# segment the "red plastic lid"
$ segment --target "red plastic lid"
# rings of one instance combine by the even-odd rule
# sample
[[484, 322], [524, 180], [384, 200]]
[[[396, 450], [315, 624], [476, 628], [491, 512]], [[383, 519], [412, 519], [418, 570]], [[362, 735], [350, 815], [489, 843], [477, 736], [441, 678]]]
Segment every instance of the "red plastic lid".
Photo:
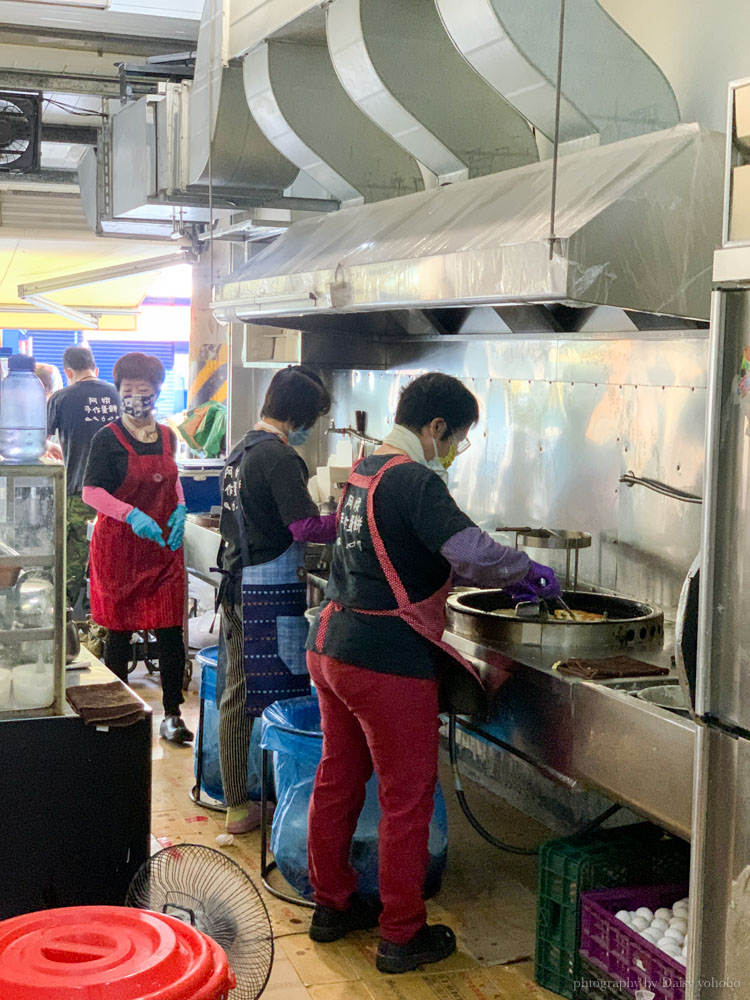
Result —
[[236, 983], [223, 949], [203, 933], [170, 916], [131, 908], [107, 906], [61, 908], [23, 915], [0, 922], [0, 997], [4, 1000], [223, 1000]]

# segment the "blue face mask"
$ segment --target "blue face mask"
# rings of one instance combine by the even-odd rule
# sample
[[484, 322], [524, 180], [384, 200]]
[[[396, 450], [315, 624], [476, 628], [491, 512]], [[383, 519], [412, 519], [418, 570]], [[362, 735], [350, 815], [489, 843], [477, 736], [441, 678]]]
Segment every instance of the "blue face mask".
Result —
[[288, 442], [291, 446], [298, 447], [304, 444], [308, 439], [313, 428], [309, 428], [298, 428], [290, 431], [287, 435]]

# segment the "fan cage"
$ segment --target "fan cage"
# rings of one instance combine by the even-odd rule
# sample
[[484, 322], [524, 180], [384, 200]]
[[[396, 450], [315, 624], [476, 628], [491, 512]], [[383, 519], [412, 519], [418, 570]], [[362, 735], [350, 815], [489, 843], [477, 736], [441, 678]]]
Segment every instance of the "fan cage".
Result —
[[272, 927], [265, 903], [253, 882], [242, 868], [221, 852], [203, 845], [179, 844], [160, 851], [143, 864], [132, 880], [126, 899], [126, 905], [167, 914], [194, 926], [217, 942], [224, 950], [237, 980], [237, 987], [231, 993], [232, 1000], [257, 1000], [266, 986], [271, 973], [274, 951]]

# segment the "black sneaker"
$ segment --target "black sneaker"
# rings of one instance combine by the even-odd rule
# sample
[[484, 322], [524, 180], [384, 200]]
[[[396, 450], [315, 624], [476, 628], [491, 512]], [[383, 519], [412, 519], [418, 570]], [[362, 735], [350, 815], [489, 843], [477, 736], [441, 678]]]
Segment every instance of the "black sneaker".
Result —
[[376, 897], [363, 897], [355, 896], [347, 909], [342, 911], [320, 905], [316, 906], [309, 929], [309, 937], [314, 941], [321, 943], [330, 943], [342, 938], [351, 931], [371, 929], [377, 926], [382, 907], [380, 900]]
[[160, 725], [160, 737], [170, 742], [177, 744], [183, 744], [192, 741], [194, 737], [193, 733], [188, 730], [181, 716], [177, 715], [167, 715], [162, 721]]
[[376, 957], [376, 967], [381, 973], [396, 974], [412, 971], [424, 965], [441, 961], [449, 957], [456, 949], [456, 939], [452, 930], [447, 925], [425, 925], [406, 944], [396, 944], [381, 937]]

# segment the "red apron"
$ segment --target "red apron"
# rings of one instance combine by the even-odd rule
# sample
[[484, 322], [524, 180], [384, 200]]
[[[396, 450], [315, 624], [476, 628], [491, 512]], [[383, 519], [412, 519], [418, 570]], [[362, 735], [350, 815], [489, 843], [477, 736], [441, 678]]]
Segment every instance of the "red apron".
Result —
[[[420, 602], [412, 602], [388, 555], [377, 525], [374, 513], [374, 495], [383, 476], [390, 468], [412, 461], [406, 455], [398, 455], [387, 461], [374, 476], [365, 476], [353, 471], [347, 483], [367, 490], [366, 510], [369, 530], [376, 556], [397, 603], [397, 609], [381, 610], [348, 609], [364, 615], [399, 617], [415, 631], [441, 650], [446, 655], [440, 658], [439, 678], [453, 710], [464, 712], [475, 710], [476, 706], [467, 704], [465, 708], [455, 703], [459, 701], [486, 694], [480, 673], [472, 663], [460, 655], [456, 649], [443, 639], [445, 627], [445, 604], [451, 588], [451, 577], [438, 591]], [[333, 614], [343, 610], [343, 606], [331, 600], [321, 612], [316, 641], [316, 651], [321, 652], [330, 620]], [[466, 679], [466, 675], [454, 670], [446, 672], [446, 667], [454, 667], [458, 664], [473, 678], [473, 692], [466, 693], [466, 685], [459, 682]], [[337, 514], [337, 526], [346, 496], [346, 488], [342, 495]]]
[[[174, 552], [151, 541], [137, 537], [128, 523], [98, 514], [90, 548], [91, 605], [93, 619], [98, 624], [115, 631], [130, 631], [183, 626], [185, 591], [184, 554], [182, 548]], [[120, 427], [112, 424], [111, 431], [128, 453], [127, 477], [114, 495], [117, 499], [134, 506], [150, 516], [160, 525], [166, 543], [169, 533], [166, 522], [178, 503], [176, 488], [178, 469], [171, 452], [169, 434], [166, 427], [158, 425], [162, 443], [162, 454], [138, 455]]]

